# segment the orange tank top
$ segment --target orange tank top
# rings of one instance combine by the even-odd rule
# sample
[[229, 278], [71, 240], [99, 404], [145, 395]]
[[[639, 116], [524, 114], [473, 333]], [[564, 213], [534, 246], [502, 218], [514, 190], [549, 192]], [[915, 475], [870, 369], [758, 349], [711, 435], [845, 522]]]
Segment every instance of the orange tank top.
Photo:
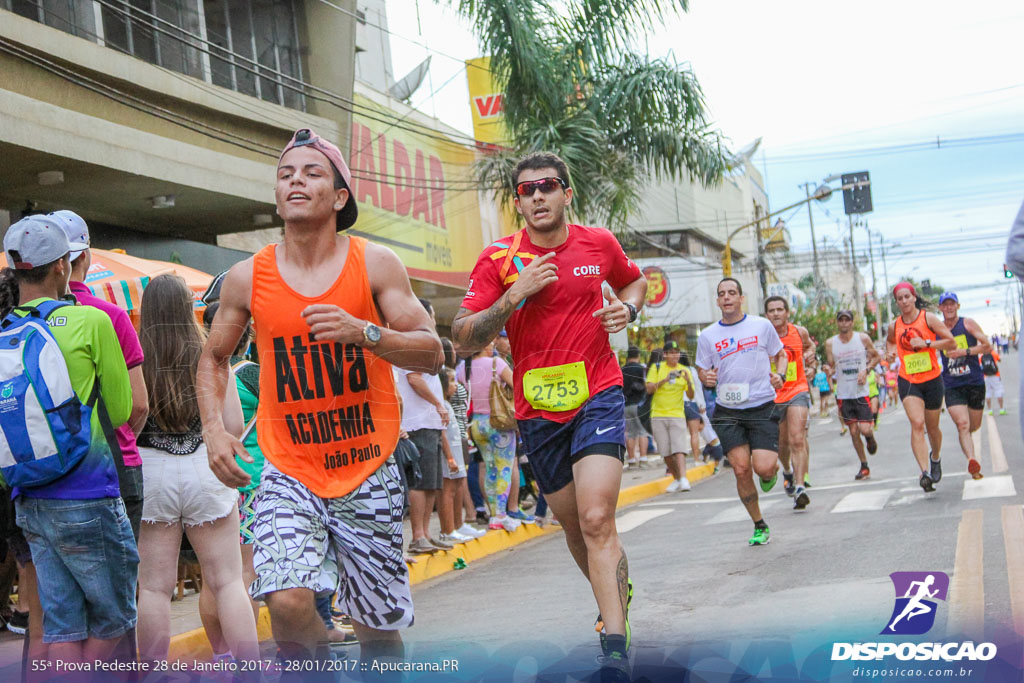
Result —
[[364, 238], [349, 236], [349, 250], [341, 274], [326, 292], [314, 298], [298, 294], [283, 280], [276, 263], [276, 244], [267, 245], [254, 256], [251, 308], [256, 334], [256, 346], [262, 369], [258, 410], [258, 443], [265, 457], [278, 469], [304, 483], [315, 495], [330, 499], [352, 492], [385, 462], [397, 444], [400, 422], [399, 406], [391, 365], [358, 345], [314, 340], [300, 312], [313, 303], [336, 305], [357, 318], [380, 324], [366, 270]]
[[903, 315], [898, 316], [895, 321], [895, 334], [898, 353], [900, 359], [899, 376], [912, 383], [916, 384], [926, 382], [939, 376], [943, 370], [939, 361], [936, 350], [932, 348], [923, 348], [916, 351], [909, 343], [915, 337], [934, 341], [938, 336], [927, 326], [926, 312], [920, 309], [914, 321], [908, 324], [903, 321]]
[[809, 388], [806, 378], [803, 357], [803, 343], [796, 325], [788, 324], [787, 334], [781, 337], [781, 341], [786, 351], [788, 359], [787, 378], [786, 382], [777, 392], [775, 402], [780, 403], [786, 402], [803, 392], [808, 392]]

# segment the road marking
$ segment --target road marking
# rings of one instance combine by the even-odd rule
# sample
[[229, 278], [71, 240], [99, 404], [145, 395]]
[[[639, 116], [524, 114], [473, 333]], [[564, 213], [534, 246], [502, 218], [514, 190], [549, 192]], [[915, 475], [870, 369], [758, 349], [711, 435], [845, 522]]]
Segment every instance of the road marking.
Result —
[[962, 500], [971, 500], [984, 498], [1017, 496], [1012, 476], [1008, 475], [996, 476], [990, 476], [978, 480], [966, 480], [963, 485]]
[[980, 639], [984, 636], [984, 592], [983, 569], [983, 511], [979, 509], [972, 509], [963, 511], [958, 528], [954, 570], [950, 588], [949, 615], [946, 634], [950, 637], [962, 635]]
[[721, 503], [734, 502], [738, 500], [738, 496], [733, 496], [729, 497], [709, 498], [688, 498], [684, 500], [669, 500], [647, 503], [642, 503], [636, 507], [659, 507], [667, 505], [691, 505]]
[[[745, 507], [739, 504], [735, 507], [730, 508], [719, 513], [704, 523], [708, 525], [737, 522], [750, 522], [750, 518]], [[762, 512], [777, 506], [781, 499], [777, 498], [766, 500], [760, 500], [759, 505]], [[734, 499], [735, 503], [739, 503], [739, 499]]]
[[651, 510], [632, 510], [616, 518], [616, 527], [619, 534], [623, 534], [632, 530], [647, 522], [672, 512], [672, 509], [655, 509]]
[[1008, 465], [994, 417], [986, 414], [985, 419], [987, 427], [992, 466], [992, 472], [997, 474], [1008, 471]]
[[891, 496], [895, 493], [895, 488], [878, 490], [854, 492], [846, 495], [832, 508], [831, 513], [843, 513], [865, 511], [874, 511], [883, 509]]
[[1010, 593], [1010, 600], [1015, 631], [1020, 635], [1024, 636], [1024, 508], [1020, 505], [1002, 506], [1002, 523]]
[[[863, 488], [889, 484], [897, 484], [909, 482], [917, 482], [919, 477], [899, 477], [901, 478], [871, 479], [840, 484], [822, 485], [816, 485], [806, 491], [811, 495], [817, 492], [850, 488]], [[641, 503], [636, 507], [658, 507], [667, 506], [713, 504], [734, 502], [738, 500], [738, 495], [729, 497], [701, 498], [690, 497], [646, 503]], [[779, 501], [786, 495], [782, 491], [766, 494], [759, 492], [759, 498], [763, 505], [767, 501]], [[944, 479], [950, 479], [969, 476], [966, 472], [945, 473]], [[907, 490], [915, 490], [913, 487]]]
[[918, 487], [916, 490], [912, 489], [901, 489], [901, 492], [906, 491], [905, 495], [902, 495], [890, 501], [887, 506], [890, 508], [903, 505], [908, 505], [924, 499], [929, 496], [923, 490]]

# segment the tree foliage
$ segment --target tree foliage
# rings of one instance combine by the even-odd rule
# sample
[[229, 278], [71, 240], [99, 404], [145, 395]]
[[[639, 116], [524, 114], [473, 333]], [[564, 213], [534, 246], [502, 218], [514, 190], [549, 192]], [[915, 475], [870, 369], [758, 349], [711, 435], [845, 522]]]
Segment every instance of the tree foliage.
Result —
[[511, 146], [486, 155], [476, 166], [482, 185], [497, 188], [504, 203], [513, 201], [512, 174], [517, 160], [530, 151], [555, 151], [568, 163], [574, 192], [574, 214], [621, 231], [639, 205], [650, 178], [692, 178], [706, 185], [718, 182], [727, 166], [721, 137], [709, 127], [701, 89], [691, 70], [673, 59], [652, 59], [633, 50], [632, 39], [688, 9], [685, 0], [449, 0], [455, 9], [472, 24], [484, 53], [491, 55], [491, 68], [497, 86], [504, 91], [504, 116]]

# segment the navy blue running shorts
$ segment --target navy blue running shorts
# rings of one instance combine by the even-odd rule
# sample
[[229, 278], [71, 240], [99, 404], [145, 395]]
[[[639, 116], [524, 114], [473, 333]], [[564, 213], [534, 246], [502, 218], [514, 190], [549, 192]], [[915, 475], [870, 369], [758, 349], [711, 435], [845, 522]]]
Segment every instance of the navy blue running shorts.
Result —
[[558, 491], [573, 481], [573, 465], [582, 458], [589, 455], [607, 455], [623, 461], [625, 449], [625, 405], [621, 386], [615, 386], [602, 391], [588, 399], [569, 422], [560, 423], [541, 418], [519, 421], [518, 425], [526, 454], [541, 492], [550, 494]]

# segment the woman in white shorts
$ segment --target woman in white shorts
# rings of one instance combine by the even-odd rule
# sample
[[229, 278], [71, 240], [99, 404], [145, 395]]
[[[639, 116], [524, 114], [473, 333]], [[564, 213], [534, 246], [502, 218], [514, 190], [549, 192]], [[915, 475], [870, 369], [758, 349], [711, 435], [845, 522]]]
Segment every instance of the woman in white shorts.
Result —
[[[139, 568], [138, 643], [142, 661], [166, 660], [170, 636], [170, 598], [175, 585], [183, 529], [197, 554], [202, 571], [205, 589], [213, 590], [224, 638], [236, 660], [256, 661], [260, 655], [253, 612], [242, 579], [237, 491], [222, 484], [209, 468], [195, 392], [195, 375], [205, 337], [193, 313], [192, 295], [183, 279], [172, 274], [155, 277], [143, 292], [140, 339], [145, 356], [143, 369], [150, 405], [149, 417], [138, 441], [142, 462], [145, 491], [139, 544], [140, 564]], [[242, 412], [235, 382], [228, 382], [224, 421], [229, 433], [242, 434]]]
[[454, 371], [447, 367], [442, 367], [439, 376], [444, 397], [444, 405], [449, 414], [449, 421], [444, 434], [442, 445], [446, 461], [442, 466], [442, 491], [438, 503], [438, 515], [441, 526], [440, 540], [452, 544], [465, 542], [483, 536], [486, 532], [475, 529], [464, 520], [463, 495], [468, 495], [468, 488], [464, 485], [467, 474], [462, 438], [454, 409], [450, 403], [458, 386]]

